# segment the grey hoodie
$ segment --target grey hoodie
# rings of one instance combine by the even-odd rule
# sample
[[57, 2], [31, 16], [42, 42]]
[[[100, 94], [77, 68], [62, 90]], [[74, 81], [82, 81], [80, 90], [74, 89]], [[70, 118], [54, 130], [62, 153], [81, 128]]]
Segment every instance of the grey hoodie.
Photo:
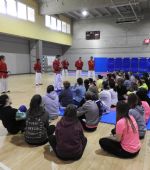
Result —
[[144, 117], [144, 110], [142, 106], [138, 105], [134, 108], [129, 110], [129, 114], [133, 116], [135, 119], [137, 123], [139, 131], [139, 135], [140, 137], [144, 137], [145, 135], [146, 129], [146, 125]]
[[50, 93], [48, 93], [44, 96], [43, 96], [42, 100], [46, 111], [48, 112], [50, 117], [53, 116], [60, 114], [59, 113], [59, 99], [57, 93], [54, 91]]

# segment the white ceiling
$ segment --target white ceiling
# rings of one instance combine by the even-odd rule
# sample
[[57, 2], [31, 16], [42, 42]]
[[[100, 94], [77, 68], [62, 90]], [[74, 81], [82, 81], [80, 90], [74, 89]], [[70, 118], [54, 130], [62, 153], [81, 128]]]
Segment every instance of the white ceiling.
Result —
[[70, 17], [70, 18], [78, 20], [79, 19], [84, 19], [82, 15], [82, 11], [84, 10], [88, 10], [89, 14], [86, 18], [94, 18], [98, 17], [109, 16], [116, 17], [118, 23], [119, 22], [130, 22], [139, 21], [144, 18], [144, 13], [146, 12], [150, 12], [150, 0], [38, 0], [38, 1], [40, 5], [40, 11], [42, 15], [51, 15], [62, 14]]

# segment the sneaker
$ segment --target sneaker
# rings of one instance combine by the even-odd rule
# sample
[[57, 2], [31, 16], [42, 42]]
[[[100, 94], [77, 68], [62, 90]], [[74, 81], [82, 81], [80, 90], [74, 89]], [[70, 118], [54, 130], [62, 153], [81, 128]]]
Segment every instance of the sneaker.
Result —
[[7, 92], [8, 93], [10, 93], [9, 89]]
[[7, 92], [3, 92], [0, 94], [5, 94]]
[[44, 85], [42, 83], [38, 85]]

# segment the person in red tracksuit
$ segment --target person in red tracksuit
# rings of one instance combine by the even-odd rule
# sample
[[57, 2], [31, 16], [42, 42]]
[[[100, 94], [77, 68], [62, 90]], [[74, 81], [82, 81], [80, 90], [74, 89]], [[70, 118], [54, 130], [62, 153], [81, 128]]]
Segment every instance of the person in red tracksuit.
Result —
[[77, 80], [80, 76], [81, 77], [83, 65], [83, 62], [81, 57], [79, 57], [79, 59], [75, 62], [76, 72], [76, 78]]
[[88, 78], [93, 78], [94, 81], [95, 79], [95, 72], [94, 67], [95, 69], [95, 63], [93, 59], [93, 56], [91, 56], [89, 61], [88, 62], [88, 69], [89, 67], [88, 74]]
[[66, 58], [62, 61], [61, 65], [62, 63], [62, 69], [63, 67], [62, 71], [62, 75], [64, 80], [67, 76], [68, 78], [68, 71], [69, 63]]
[[34, 69], [36, 73], [35, 80], [36, 85], [39, 86], [37, 85], [42, 85], [42, 73], [41, 75], [42, 70], [41, 63], [40, 64], [40, 59], [36, 59], [36, 63], [34, 65]]
[[61, 90], [62, 86], [62, 77], [61, 73], [62, 67], [60, 59], [60, 55], [57, 55], [54, 61], [53, 62], [53, 68], [55, 75], [54, 86], [55, 90]]
[[8, 91], [8, 87], [7, 80], [8, 76], [7, 65], [5, 62], [5, 56], [1, 55], [3, 56], [0, 56], [0, 79], [1, 93], [6, 93], [11, 91]]

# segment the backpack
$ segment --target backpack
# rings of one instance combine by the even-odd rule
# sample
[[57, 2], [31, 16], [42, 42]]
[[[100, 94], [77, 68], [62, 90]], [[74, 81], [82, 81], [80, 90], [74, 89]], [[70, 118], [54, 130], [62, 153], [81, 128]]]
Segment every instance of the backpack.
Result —
[[47, 140], [47, 131], [45, 126], [44, 123], [40, 117], [28, 117], [26, 121], [25, 136], [25, 141], [28, 143], [33, 144], [31, 143], [35, 144], [39, 144]]

